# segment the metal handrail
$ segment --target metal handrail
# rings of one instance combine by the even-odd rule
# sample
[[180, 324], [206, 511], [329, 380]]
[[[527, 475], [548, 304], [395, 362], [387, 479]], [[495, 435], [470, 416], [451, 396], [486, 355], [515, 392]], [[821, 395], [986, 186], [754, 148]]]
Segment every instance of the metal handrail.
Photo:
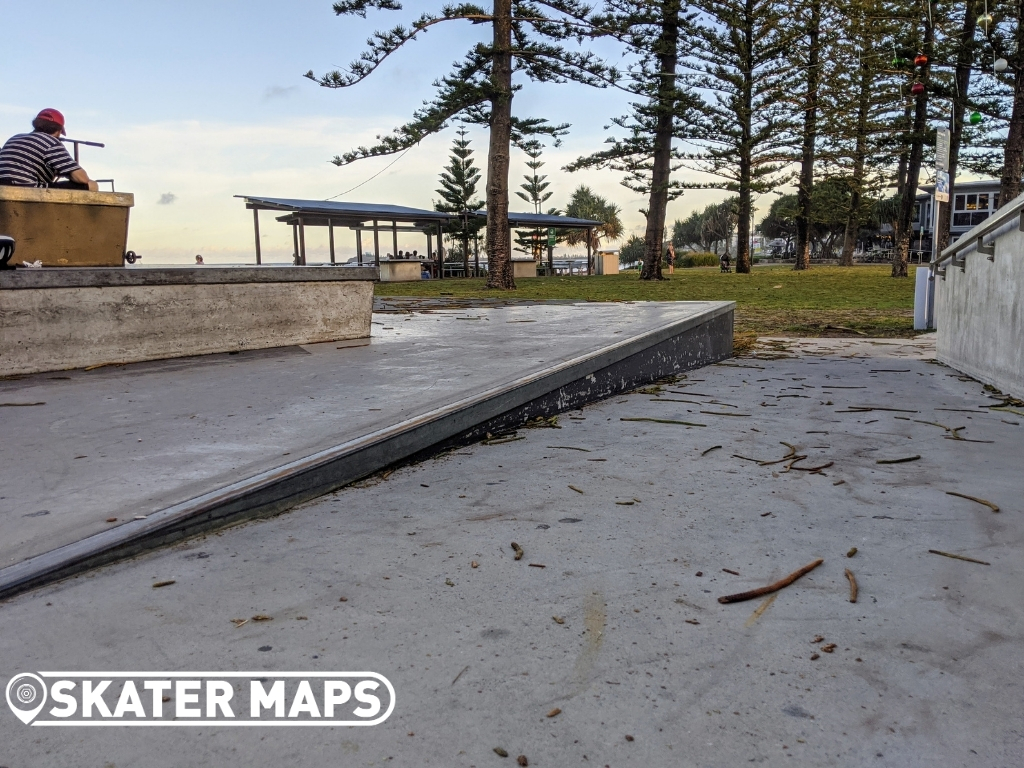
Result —
[[[1024, 210], [1024, 193], [1011, 203], [1002, 207], [992, 215], [960, 237], [957, 241], [951, 244], [942, 251], [939, 258], [930, 266], [934, 273], [942, 264], [955, 258], [957, 254], [971, 246], [975, 246], [980, 252], [991, 256], [992, 245], [984, 245], [982, 241], [986, 235], [1010, 221]], [[1024, 227], [1024, 217], [1021, 217], [1021, 226]]]

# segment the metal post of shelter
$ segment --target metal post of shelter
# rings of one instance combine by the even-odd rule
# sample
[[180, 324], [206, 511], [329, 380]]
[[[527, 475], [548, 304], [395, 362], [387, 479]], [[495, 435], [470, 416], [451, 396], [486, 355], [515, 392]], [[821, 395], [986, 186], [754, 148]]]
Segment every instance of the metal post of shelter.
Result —
[[432, 247], [432, 232], [428, 227], [426, 230], [427, 243], [426, 260], [429, 261], [432, 259], [433, 250]]
[[356, 227], [357, 264], [362, 266], [363, 254], [362, 239], [361, 237], [362, 231], [361, 227]]
[[393, 248], [393, 258], [398, 258], [398, 248], [397, 227], [397, 223], [394, 219], [392, 222]]
[[300, 264], [299, 257], [298, 232], [298, 228], [297, 224], [293, 224], [293, 250], [294, 248], [293, 257], [293, 265], [297, 266]]
[[333, 227], [333, 222], [329, 217], [328, 222], [329, 245], [330, 257], [330, 261], [332, 265], [336, 264], [335, 245]]
[[304, 222], [301, 216], [298, 219], [299, 249], [300, 264], [304, 266], [306, 265], [306, 255], [304, 233]]
[[442, 230], [442, 226], [441, 222], [438, 222], [437, 227], [437, 231], [438, 247], [437, 251], [438, 269], [438, 279], [443, 279], [443, 270], [444, 254]]
[[480, 277], [479, 247], [479, 239], [477, 233], [474, 233], [474, 259], [475, 263], [474, 270], [474, 277]]
[[592, 276], [592, 247], [591, 243], [592, 237], [592, 229], [587, 229], [587, 276]]
[[260, 209], [253, 207], [255, 239], [255, 250], [256, 264], [261, 266], [261, 248], [259, 224], [259, 218], [258, 214], [259, 210]]
[[374, 250], [375, 264], [379, 269], [380, 261], [379, 232], [378, 225], [378, 219], [373, 219], [374, 235]]

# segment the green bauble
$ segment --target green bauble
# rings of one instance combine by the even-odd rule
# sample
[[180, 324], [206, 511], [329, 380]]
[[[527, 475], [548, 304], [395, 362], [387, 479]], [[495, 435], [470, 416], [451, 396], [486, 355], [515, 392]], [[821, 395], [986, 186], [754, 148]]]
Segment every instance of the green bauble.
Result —
[[981, 123], [983, 119], [982, 115], [977, 111], [973, 111], [969, 117], [969, 121], [971, 125], [977, 125]]

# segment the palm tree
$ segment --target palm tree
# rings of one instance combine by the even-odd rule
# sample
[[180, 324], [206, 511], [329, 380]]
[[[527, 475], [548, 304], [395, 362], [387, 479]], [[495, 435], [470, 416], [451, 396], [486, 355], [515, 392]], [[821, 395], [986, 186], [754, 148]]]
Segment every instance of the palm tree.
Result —
[[[602, 239], [617, 240], [622, 237], [623, 229], [619, 216], [620, 208], [592, 191], [588, 186], [580, 185], [573, 193], [566, 210], [566, 216], [574, 218], [594, 220], [602, 222], [590, 230], [590, 246], [594, 251], [598, 248]], [[587, 243], [588, 230], [571, 230], [566, 233], [566, 242], [570, 245], [577, 245]]]

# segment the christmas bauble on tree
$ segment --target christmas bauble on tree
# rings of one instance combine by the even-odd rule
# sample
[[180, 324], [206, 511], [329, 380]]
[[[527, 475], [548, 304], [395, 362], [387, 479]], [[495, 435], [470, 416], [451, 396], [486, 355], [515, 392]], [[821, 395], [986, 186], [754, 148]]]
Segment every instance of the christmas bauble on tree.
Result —
[[983, 119], [982, 115], [977, 111], [973, 111], [969, 117], [969, 121], [971, 125], [977, 125], [981, 123]]

